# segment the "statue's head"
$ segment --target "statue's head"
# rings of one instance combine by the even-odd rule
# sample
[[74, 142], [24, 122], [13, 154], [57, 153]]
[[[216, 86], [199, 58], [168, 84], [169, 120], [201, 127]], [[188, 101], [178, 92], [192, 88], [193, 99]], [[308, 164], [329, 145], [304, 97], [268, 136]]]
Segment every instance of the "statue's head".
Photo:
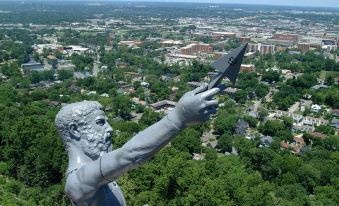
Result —
[[56, 117], [55, 122], [66, 149], [68, 150], [71, 146], [76, 147], [86, 155], [92, 159], [96, 159], [103, 153], [108, 152], [112, 150], [111, 141], [112, 129], [110, 125], [108, 124], [107, 119], [102, 109], [102, 105], [100, 103], [93, 101], [85, 101], [66, 105], [60, 110]]

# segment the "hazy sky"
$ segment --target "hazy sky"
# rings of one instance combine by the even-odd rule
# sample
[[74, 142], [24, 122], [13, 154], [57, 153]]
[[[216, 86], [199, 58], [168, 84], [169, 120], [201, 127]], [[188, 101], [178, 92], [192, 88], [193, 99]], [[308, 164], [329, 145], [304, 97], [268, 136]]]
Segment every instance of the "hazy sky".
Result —
[[[301, 6], [322, 7], [339, 7], [339, 0], [147, 0], [150, 1], [158, 1], [165, 2], [163, 1], [172, 2], [172, 1], [179, 2], [202, 2], [219, 3], [223, 3], [244, 4], [257, 4], [276, 5], [280, 5]], [[146, 0], [136, 0], [139, 1], [148, 1]]]

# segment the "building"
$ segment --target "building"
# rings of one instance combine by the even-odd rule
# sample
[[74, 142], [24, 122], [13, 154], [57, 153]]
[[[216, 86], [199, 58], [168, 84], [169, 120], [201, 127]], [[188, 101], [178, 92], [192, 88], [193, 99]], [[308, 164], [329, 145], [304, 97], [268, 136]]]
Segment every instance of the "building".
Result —
[[339, 130], [339, 119], [334, 118], [331, 122], [331, 127], [335, 128], [335, 129]]
[[214, 58], [213, 56], [214, 60], [215, 60], [219, 59], [228, 53], [220, 52], [214, 52], [213, 55], [214, 53]]
[[292, 118], [295, 123], [300, 123], [302, 121], [303, 117], [302, 115], [297, 114], [284, 111], [280, 110], [276, 110], [275, 112], [275, 116], [278, 118], [282, 118], [280, 117], [286, 116]]
[[58, 64], [58, 59], [53, 55], [48, 55], [47, 58], [47, 63], [52, 66], [53, 69], [56, 69]]
[[251, 37], [240, 37], [239, 39], [241, 43], [247, 43], [251, 42]]
[[139, 46], [144, 42], [138, 41], [121, 41], [120, 40], [119, 45], [125, 45], [129, 47], [135, 47]]
[[232, 97], [234, 97], [239, 89], [231, 87], [227, 87], [224, 91], [222, 91], [223, 94], [227, 94], [231, 96]]
[[311, 107], [311, 111], [317, 113], [321, 110], [321, 106], [317, 104], [313, 104]]
[[91, 77], [91, 74], [88, 72], [74, 72], [73, 75], [75, 79], [85, 79]]
[[28, 62], [23, 64], [21, 64], [21, 67], [25, 73], [28, 73], [32, 71], [36, 71], [40, 72], [41, 71], [45, 71], [44, 67], [40, 62], [36, 62], [36, 61], [32, 59]]
[[182, 45], [183, 43], [183, 42], [179, 40], [180, 41], [172, 40], [164, 40], [159, 43], [163, 46], [169, 46], [178, 45]]
[[255, 65], [253, 64], [241, 64], [240, 72], [254, 72], [255, 70]]
[[290, 41], [295, 42], [299, 42], [299, 35], [297, 34], [274, 34], [274, 37], [273, 38], [277, 40]]
[[249, 124], [245, 121], [241, 119], [239, 119], [236, 125], [235, 132], [236, 134], [240, 135], [244, 135], [246, 134], [246, 130], [249, 129]]
[[274, 54], [275, 52], [275, 45], [268, 45], [259, 43], [257, 44], [248, 44], [247, 51], [248, 52], [254, 52], [254, 53], [258, 52], [263, 55], [268, 54]]
[[176, 106], [176, 102], [175, 102], [168, 100], [165, 100], [161, 101], [154, 103], [150, 105], [154, 110], [159, 111], [169, 110], [175, 107]]
[[236, 38], [236, 33], [232, 32], [212, 32], [212, 38], [215, 40], [221, 40], [229, 38]]
[[190, 55], [201, 52], [207, 53], [211, 53], [213, 52], [213, 48], [208, 44], [204, 44], [198, 43], [200, 44], [190, 44], [185, 47], [181, 48], [180, 53], [184, 55]]
[[263, 136], [262, 138], [261, 136], [260, 143], [260, 147], [268, 147], [272, 144], [273, 140], [274, 139], [270, 136]]
[[307, 146], [306, 145], [304, 138], [301, 136], [303, 135], [293, 136], [293, 142], [290, 143], [286, 141], [282, 141], [280, 144], [281, 148], [284, 149], [291, 149], [291, 153], [298, 155], [302, 153], [302, 149]]
[[248, 52], [255, 52], [253, 53], [259, 52], [259, 44], [248, 44], [247, 51]]
[[193, 60], [199, 58], [197, 56], [193, 55], [179, 54], [171, 54], [170, 56], [171, 58], [184, 59]]
[[302, 125], [296, 125], [296, 124], [292, 126], [292, 132], [300, 132], [298, 131], [305, 132], [312, 132], [316, 129], [315, 128], [314, 126]]
[[81, 54], [86, 53], [90, 51], [89, 48], [85, 48], [81, 46], [69, 46], [62, 48], [64, 49], [63, 51], [64, 53], [69, 55], [76, 54]]
[[307, 43], [299, 43], [298, 46], [298, 50], [299, 50], [304, 53], [308, 52], [310, 50], [311, 44]]
[[339, 117], [339, 110], [337, 109], [332, 109], [331, 111], [332, 115], [337, 116], [335, 117]]
[[73, 71], [74, 70], [76, 66], [69, 61], [67, 60], [61, 60], [57, 62], [59, 63], [58, 64], [57, 69], [60, 70], [69, 70]]
[[259, 50], [260, 54], [264, 55], [269, 54], [274, 54], [275, 52], [275, 46], [273, 45], [260, 45], [260, 49]]
[[43, 50], [59, 51], [63, 51], [64, 49], [62, 45], [58, 44], [35, 44], [37, 45], [33, 45], [33, 49], [38, 53], [41, 54], [45, 51]]
[[303, 112], [307, 109], [311, 107], [312, 103], [313, 103], [312, 100], [307, 100], [301, 99], [300, 102], [300, 111]]
[[306, 125], [315, 126], [326, 125], [330, 122], [329, 121], [321, 118], [316, 118], [308, 116], [305, 116], [303, 120], [302, 121], [303, 124]]
[[142, 75], [136, 72], [124, 72], [124, 74], [125, 78], [129, 78], [135, 81], [141, 81], [142, 79]]

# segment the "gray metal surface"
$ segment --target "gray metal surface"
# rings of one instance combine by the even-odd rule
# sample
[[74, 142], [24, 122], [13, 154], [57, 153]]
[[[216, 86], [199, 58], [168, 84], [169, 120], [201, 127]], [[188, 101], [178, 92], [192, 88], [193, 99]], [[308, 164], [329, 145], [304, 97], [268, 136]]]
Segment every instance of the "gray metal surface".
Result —
[[234, 85], [238, 76], [243, 58], [247, 47], [247, 43], [233, 50], [228, 54], [222, 57], [213, 63], [212, 65], [216, 70], [218, 72], [211, 82], [210, 83], [208, 87], [210, 89], [216, 87], [221, 81], [224, 77], [227, 77]]

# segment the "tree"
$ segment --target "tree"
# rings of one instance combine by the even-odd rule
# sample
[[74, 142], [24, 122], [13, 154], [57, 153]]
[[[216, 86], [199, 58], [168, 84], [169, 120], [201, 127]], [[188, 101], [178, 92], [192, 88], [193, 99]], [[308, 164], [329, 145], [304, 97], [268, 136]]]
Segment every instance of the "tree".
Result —
[[225, 133], [227, 134], [223, 134], [218, 140], [218, 143], [217, 148], [221, 150], [223, 153], [227, 152], [231, 152], [232, 150], [234, 138], [232, 135]]
[[334, 135], [335, 133], [335, 129], [330, 126], [326, 125], [318, 125], [320, 126], [316, 127], [315, 131], [323, 133], [327, 135]]
[[224, 113], [219, 113], [217, 117], [215, 123], [215, 132], [220, 135], [227, 133], [233, 134], [235, 131], [236, 123], [238, 119], [238, 117], [233, 115], [228, 115]]
[[73, 72], [68, 70], [58, 70], [57, 75], [58, 73], [58, 78], [62, 81], [67, 80], [65, 79], [69, 79], [73, 77]]
[[258, 109], [258, 118], [262, 121], [267, 117], [269, 113], [268, 112], [265, 108], [261, 107]]
[[244, 121], [246, 121], [248, 123], [250, 127], [255, 128], [256, 128], [257, 124], [258, 124], [258, 120], [255, 118], [251, 116], [247, 115], [243, 117]]
[[157, 113], [150, 109], [145, 109], [145, 110], [139, 121], [139, 123], [143, 124], [144, 125], [149, 126], [153, 124], [161, 119], [161, 115], [158, 113]]
[[186, 129], [177, 136], [172, 142], [173, 146], [180, 151], [183, 151], [187, 152], [191, 154], [195, 153], [199, 153], [201, 150], [201, 145], [200, 141], [201, 133], [191, 128], [187, 128], [189, 129]]
[[118, 96], [113, 97], [112, 104], [113, 104], [112, 106], [114, 113], [118, 116], [119, 116], [124, 119], [130, 119], [130, 115], [131, 111], [132, 103], [129, 97], [127, 96], [122, 95], [118, 95]]
[[264, 124], [259, 127], [259, 131], [263, 133], [265, 135], [273, 136], [277, 135], [279, 131], [282, 131], [286, 129], [283, 123], [284, 122], [282, 122], [278, 120], [269, 120]]

